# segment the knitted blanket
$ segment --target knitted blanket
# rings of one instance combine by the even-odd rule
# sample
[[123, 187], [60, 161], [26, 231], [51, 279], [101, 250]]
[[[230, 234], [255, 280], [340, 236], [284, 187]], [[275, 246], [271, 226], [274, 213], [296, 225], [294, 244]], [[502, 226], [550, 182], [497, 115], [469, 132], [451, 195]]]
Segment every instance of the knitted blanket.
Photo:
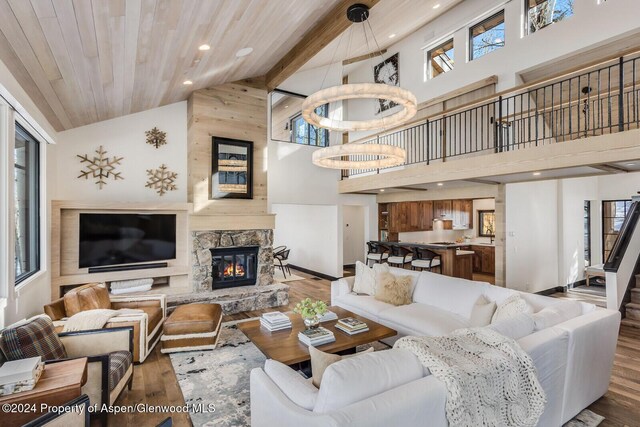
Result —
[[406, 349], [414, 353], [425, 367], [429, 369], [434, 376], [444, 383], [447, 389], [446, 415], [450, 426], [516, 426], [527, 427], [536, 425], [545, 408], [546, 396], [538, 380], [534, 365], [528, 354], [513, 340], [487, 328], [459, 329], [448, 336], [436, 337], [418, 337], [410, 336], [402, 338], [395, 343], [394, 348]]

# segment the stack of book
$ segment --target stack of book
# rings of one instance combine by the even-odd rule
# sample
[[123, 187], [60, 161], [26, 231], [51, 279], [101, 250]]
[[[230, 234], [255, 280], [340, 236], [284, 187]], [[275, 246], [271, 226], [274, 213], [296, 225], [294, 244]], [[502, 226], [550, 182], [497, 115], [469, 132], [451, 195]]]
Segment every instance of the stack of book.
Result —
[[291, 328], [292, 324], [288, 316], [280, 312], [269, 312], [263, 314], [260, 320], [261, 325], [267, 329], [272, 332], [286, 329]]
[[5, 362], [0, 368], [0, 396], [2, 396], [24, 391], [32, 390], [40, 378], [44, 369], [44, 364], [39, 356], [35, 357]]
[[333, 332], [323, 327], [319, 327], [312, 329], [307, 329], [299, 332], [298, 337], [300, 341], [309, 346], [317, 346], [321, 345], [335, 341], [335, 337]]
[[368, 331], [369, 329], [367, 324], [355, 318], [351, 317], [349, 317], [342, 319], [338, 320], [335, 326], [336, 328], [341, 330], [350, 335], [352, 335]]

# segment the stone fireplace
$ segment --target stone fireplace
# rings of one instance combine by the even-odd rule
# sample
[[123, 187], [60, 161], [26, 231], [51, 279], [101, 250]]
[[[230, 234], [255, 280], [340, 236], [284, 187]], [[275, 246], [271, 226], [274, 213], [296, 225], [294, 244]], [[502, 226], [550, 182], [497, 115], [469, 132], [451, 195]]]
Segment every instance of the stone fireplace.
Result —
[[[274, 283], [273, 245], [273, 229], [263, 230], [226, 230], [192, 231], [192, 285], [193, 293], [181, 297], [180, 304], [192, 302], [215, 302], [221, 304], [225, 313], [233, 313], [279, 306], [288, 304], [288, 286], [280, 283]], [[249, 269], [256, 269], [252, 278]], [[240, 270], [244, 270], [242, 275]]]

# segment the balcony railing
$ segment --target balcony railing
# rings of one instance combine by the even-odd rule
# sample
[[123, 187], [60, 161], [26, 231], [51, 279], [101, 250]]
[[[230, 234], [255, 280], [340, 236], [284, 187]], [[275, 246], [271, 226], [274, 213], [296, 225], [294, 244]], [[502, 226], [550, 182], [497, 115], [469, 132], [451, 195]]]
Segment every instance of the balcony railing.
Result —
[[[523, 89], [484, 100], [473, 105], [432, 116], [402, 129], [373, 136], [361, 142], [367, 144], [383, 143], [404, 148], [407, 154], [405, 165], [438, 162], [484, 153], [498, 153], [562, 142], [638, 128], [640, 124], [640, 57], [636, 55], [607, 62], [597, 68], [590, 68], [566, 78]], [[351, 170], [343, 172], [343, 178], [380, 172], [382, 170]], [[369, 160], [374, 156], [357, 156], [354, 160]]]

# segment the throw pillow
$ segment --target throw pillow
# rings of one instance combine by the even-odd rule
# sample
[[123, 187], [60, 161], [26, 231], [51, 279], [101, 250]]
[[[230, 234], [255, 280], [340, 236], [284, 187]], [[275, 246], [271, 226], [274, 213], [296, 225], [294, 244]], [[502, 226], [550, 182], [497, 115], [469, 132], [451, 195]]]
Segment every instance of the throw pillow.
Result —
[[384, 302], [397, 306], [411, 304], [412, 302], [412, 276], [395, 276], [389, 272], [380, 273], [380, 282], [376, 290], [375, 299]]
[[67, 353], [60, 339], [56, 333], [53, 323], [49, 317], [45, 315], [40, 315], [10, 326], [3, 330], [0, 337], [0, 348], [8, 360], [15, 360], [41, 356], [43, 361], [67, 358]]
[[496, 303], [493, 301], [489, 301], [485, 296], [481, 295], [478, 299], [473, 307], [470, 318], [470, 326], [475, 327], [481, 327], [489, 325], [496, 310]]
[[264, 372], [269, 376], [289, 399], [298, 406], [307, 410], [313, 410], [317, 398], [318, 392], [317, 388], [313, 386], [310, 382], [297, 372], [280, 362], [270, 359], [265, 361]]
[[310, 356], [312, 373], [312, 383], [315, 387], [320, 388], [322, 377], [325, 371], [330, 365], [339, 361], [345, 358], [352, 357], [356, 355], [373, 352], [375, 348], [371, 347], [364, 351], [352, 355], [342, 356], [321, 351], [312, 346], [308, 347]]
[[494, 323], [512, 317], [517, 314], [522, 313], [533, 314], [533, 310], [531, 306], [518, 294], [514, 294], [506, 299], [502, 303], [498, 305], [490, 323]]
[[582, 307], [578, 301], [568, 301], [566, 302], [557, 303], [543, 309], [533, 315], [533, 318], [535, 322], [535, 330], [538, 331], [554, 326], [581, 315], [582, 313]]
[[354, 284], [353, 288], [353, 292], [360, 294], [364, 294], [372, 296], [376, 293], [375, 292], [376, 278], [374, 269], [369, 267], [365, 264], [357, 260], [356, 265], [356, 272]]
[[493, 323], [487, 327], [503, 335], [511, 338], [517, 340], [531, 334], [534, 330], [535, 324], [532, 315], [528, 313], [517, 313], [505, 319]]

